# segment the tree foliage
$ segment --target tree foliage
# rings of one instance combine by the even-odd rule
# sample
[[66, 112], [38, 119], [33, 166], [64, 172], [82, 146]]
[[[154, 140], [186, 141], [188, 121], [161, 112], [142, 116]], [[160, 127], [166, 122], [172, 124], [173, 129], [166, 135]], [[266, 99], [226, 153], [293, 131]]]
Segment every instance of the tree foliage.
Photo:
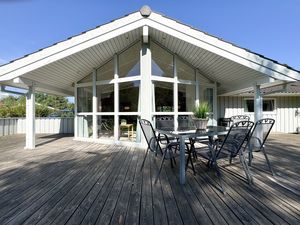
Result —
[[[68, 102], [66, 98], [61, 96], [56, 96], [38, 93], [37, 92], [35, 96], [36, 104], [36, 117], [47, 117], [53, 115], [55, 116], [66, 117], [74, 116], [73, 115], [74, 104]], [[10, 96], [0, 100], [0, 117], [26, 117], [26, 98], [23, 96], [16, 97]]]

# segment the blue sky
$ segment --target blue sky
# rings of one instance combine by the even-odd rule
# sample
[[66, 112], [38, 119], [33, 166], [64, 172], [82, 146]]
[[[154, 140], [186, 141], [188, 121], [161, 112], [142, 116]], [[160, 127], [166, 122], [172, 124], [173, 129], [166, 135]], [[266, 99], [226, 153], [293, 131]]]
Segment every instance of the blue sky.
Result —
[[296, 0], [253, 0], [249, 1], [233, 0], [187, 0], [183, 1], [175, 0], [155, 0], [151, 1], [141, 0], [112, 0], [108, 1], [94, 0], [0, 0], [0, 64], [22, 56], [81, 32], [138, 10], [145, 4], [149, 5], [153, 10], [164, 14], [170, 17], [181, 21], [199, 29], [271, 58], [300, 70], [300, 1]]
[[0, 0], [0, 63], [4, 63], [74, 35], [137, 10], [145, 4], [149, 5], [153, 10], [159, 12], [188, 24], [194, 27], [259, 53], [300, 70], [300, 0], [253, 0], [249, 1], [233, 0], [188, 0], [184, 1], [174, 0], [155, 0], [151, 1], [141, 0], [113, 0], [107, 1], [91, 0]]

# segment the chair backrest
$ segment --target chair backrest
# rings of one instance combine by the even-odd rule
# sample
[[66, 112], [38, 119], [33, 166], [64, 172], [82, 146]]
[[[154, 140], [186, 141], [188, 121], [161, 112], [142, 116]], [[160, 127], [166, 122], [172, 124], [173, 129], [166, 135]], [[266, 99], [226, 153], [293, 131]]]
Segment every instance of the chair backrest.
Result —
[[156, 153], [162, 153], [162, 150], [159, 144], [159, 142], [152, 125], [150, 121], [144, 119], [140, 119], [139, 122], [140, 125], [145, 138], [148, 145], [149, 150]]
[[244, 121], [240, 121], [233, 124], [231, 126], [224, 140], [221, 145], [220, 149], [217, 153], [216, 158], [217, 156], [217, 159], [221, 152], [222, 153], [226, 153], [226, 155], [230, 155], [231, 158], [236, 156], [239, 152], [243, 145], [246, 139], [249, 138], [250, 133], [254, 125], [254, 123], [250, 121], [246, 120]]
[[231, 119], [231, 125], [237, 122], [242, 121], [246, 121], [244, 120], [249, 121], [250, 119], [250, 117], [246, 115], [236, 115], [234, 116], [233, 116], [229, 119]]
[[156, 128], [162, 130], [174, 130], [174, 116], [156, 116]]
[[269, 135], [271, 130], [275, 123], [275, 120], [270, 118], [267, 118], [259, 120], [255, 123], [255, 125], [249, 139], [252, 146], [253, 147], [258, 148], [262, 148]]

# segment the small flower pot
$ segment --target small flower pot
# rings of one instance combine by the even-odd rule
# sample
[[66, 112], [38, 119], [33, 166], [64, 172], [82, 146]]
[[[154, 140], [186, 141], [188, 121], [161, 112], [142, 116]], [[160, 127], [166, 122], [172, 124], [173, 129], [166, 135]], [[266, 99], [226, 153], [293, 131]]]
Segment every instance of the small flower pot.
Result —
[[203, 130], [207, 128], [208, 120], [210, 119], [206, 118], [205, 119], [193, 117], [192, 119], [193, 119], [194, 124], [197, 130], [198, 129]]

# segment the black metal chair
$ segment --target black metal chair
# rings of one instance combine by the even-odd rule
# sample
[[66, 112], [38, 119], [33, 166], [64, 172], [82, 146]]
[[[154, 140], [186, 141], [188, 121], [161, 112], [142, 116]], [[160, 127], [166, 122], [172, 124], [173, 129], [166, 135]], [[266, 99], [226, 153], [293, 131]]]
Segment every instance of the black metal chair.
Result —
[[265, 150], [265, 143], [271, 131], [273, 126], [274, 126], [275, 120], [270, 118], [266, 118], [260, 120], [256, 122], [252, 132], [249, 138], [248, 144], [247, 144], [249, 152], [248, 159], [248, 163], [250, 167], [253, 159], [253, 151], [262, 151], [266, 160], [268, 166], [270, 171], [274, 177], [274, 172], [272, 168], [269, 160]]
[[[159, 155], [162, 157], [158, 173], [156, 177], [155, 182], [156, 183], [161, 172], [162, 167], [165, 159], [170, 159], [171, 163], [172, 168], [173, 167], [173, 163], [176, 164], [174, 151], [179, 148], [179, 142], [175, 141], [169, 141], [169, 139], [167, 135], [163, 134], [158, 134], [158, 136], [156, 136], [156, 134], [150, 121], [144, 119], [140, 119], [139, 122], [140, 125], [148, 146], [142, 163], [141, 170], [143, 169], [146, 158], [148, 154], [149, 150], [155, 154], [156, 156]], [[194, 167], [191, 158], [189, 157], [188, 156], [187, 163], [191, 162], [194, 171]], [[187, 152], [190, 156], [190, 151], [188, 150]], [[164, 147], [160, 146], [164, 144]]]
[[223, 189], [221, 179], [221, 174], [217, 163], [219, 159], [226, 158], [228, 157], [231, 164], [232, 159], [238, 155], [240, 161], [242, 165], [247, 179], [249, 183], [252, 183], [252, 178], [247, 164], [244, 156], [242, 148], [245, 147], [244, 143], [247, 138], [249, 138], [250, 133], [254, 125], [254, 123], [250, 121], [240, 121], [232, 124], [227, 134], [222, 142], [218, 139], [216, 141], [209, 145], [209, 147], [204, 150], [197, 152], [197, 154], [203, 157], [208, 160], [207, 166], [216, 168], [217, 175], [220, 181], [220, 185], [223, 192]]

